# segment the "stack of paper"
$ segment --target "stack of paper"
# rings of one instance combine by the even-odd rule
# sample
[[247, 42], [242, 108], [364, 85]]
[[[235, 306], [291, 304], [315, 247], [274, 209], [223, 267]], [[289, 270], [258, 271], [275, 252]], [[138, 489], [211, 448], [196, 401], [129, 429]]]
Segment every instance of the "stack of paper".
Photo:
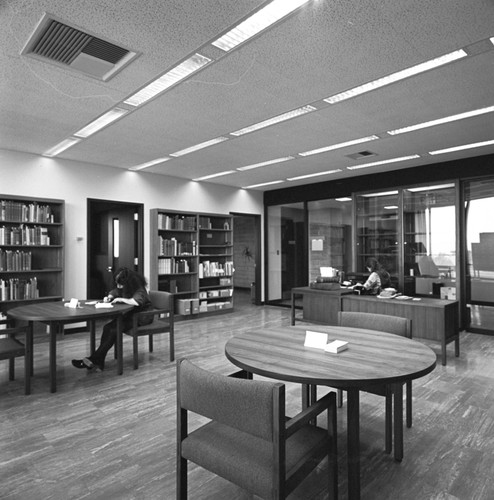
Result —
[[325, 351], [332, 353], [338, 353], [347, 349], [348, 347], [348, 342], [346, 341], [338, 340], [334, 340], [326, 345], [325, 347]]

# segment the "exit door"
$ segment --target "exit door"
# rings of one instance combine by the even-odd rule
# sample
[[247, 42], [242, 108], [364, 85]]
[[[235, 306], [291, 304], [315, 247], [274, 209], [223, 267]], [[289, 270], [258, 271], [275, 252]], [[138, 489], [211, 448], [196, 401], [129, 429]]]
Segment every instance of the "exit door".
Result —
[[103, 200], [88, 200], [88, 273], [87, 298], [103, 298], [113, 287], [113, 276], [116, 270], [122, 267], [126, 267], [142, 274], [143, 270], [142, 226], [143, 204], [132, 204]]

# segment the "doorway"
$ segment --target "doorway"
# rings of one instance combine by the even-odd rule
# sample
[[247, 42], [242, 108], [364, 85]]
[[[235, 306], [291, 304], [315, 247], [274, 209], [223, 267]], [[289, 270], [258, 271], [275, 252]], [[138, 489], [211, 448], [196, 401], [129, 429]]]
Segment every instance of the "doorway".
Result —
[[248, 302], [258, 305], [261, 305], [261, 265], [260, 261], [261, 255], [260, 232], [261, 219], [259, 215], [232, 213], [233, 217], [233, 258], [235, 271], [234, 276], [234, 281], [235, 307], [243, 303]]
[[268, 257], [267, 262], [267, 300], [269, 304], [289, 307], [291, 303], [291, 291], [292, 287], [304, 286], [308, 285], [307, 254], [307, 231], [306, 208], [304, 202], [289, 204], [269, 206], [267, 211], [266, 236]]
[[142, 274], [144, 269], [143, 254], [143, 204], [130, 203], [107, 200], [88, 199], [87, 210], [87, 260], [87, 277], [87, 298], [103, 298], [113, 287], [113, 274], [119, 267], [126, 267]]

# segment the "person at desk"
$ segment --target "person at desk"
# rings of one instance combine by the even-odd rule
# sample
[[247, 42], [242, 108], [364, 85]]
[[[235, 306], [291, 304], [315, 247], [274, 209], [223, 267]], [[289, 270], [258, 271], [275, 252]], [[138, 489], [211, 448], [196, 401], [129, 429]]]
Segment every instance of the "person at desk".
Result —
[[366, 294], [375, 295], [379, 294], [381, 290], [385, 288], [390, 287], [391, 283], [390, 279], [390, 275], [379, 262], [376, 258], [371, 257], [366, 260], [366, 267], [370, 274], [367, 280], [362, 287]]
[[[146, 279], [141, 275], [127, 268], [121, 268], [116, 273], [114, 279], [116, 287], [112, 290], [104, 297], [103, 302], [116, 303], [123, 303], [135, 306], [133, 310], [123, 316], [123, 331], [129, 330], [133, 324], [133, 314], [147, 310], [151, 308], [151, 302], [146, 288], [147, 284]], [[76, 359], [72, 360], [72, 365], [77, 368], [90, 370], [96, 367], [103, 371], [106, 355], [116, 342], [117, 328], [117, 320], [115, 319], [104, 325], [99, 347], [91, 356], [80, 359]], [[140, 321], [139, 324], [150, 324], [153, 320], [153, 316]]]

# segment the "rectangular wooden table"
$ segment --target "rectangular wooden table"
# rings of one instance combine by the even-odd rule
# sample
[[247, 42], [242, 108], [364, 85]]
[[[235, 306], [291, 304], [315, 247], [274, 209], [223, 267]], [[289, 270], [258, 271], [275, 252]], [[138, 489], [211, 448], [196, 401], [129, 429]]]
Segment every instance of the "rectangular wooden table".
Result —
[[329, 340], [346, 340], [349, 344], [348, 349], [338, 354], [330, 354], [321, 349], [305, 347], [304, 343], [307, 327], [297, 326], [294, 327], [275, 327], [249, 331], [232, 337], [225, 345], [225, 356], [234, 364], [247, 372], [279, 380], [293, 382], [309, 386], [326, 386], [343, 389], [348, 393], [347, 410], [348, 482], [349, 498], [353, 500], [360, 498], [360, 478], [359, 391], [377, 384], [391, 384], [394, 394], [395, 446], [403, 443], [403, 383], [425, 376], [436, 367], [436, 355], [429, 347], [408, 338], [376, 331], [332, 326], [311, 326], [310, 330], [329, 334]]
[[28, 321], [28, 332], [26, 341], [27, 355], [31, 376], [33, 372], [33, 323], [38, 322], [50, 325], [49, 361], [50, 381], [50, 392], [56, 392], [56, 351], [57, 333], [62, 325], [87, 321], [90, 327], [90, 346], [91, 354], [95, 349], [95, 321], [102, 319], [117, 319], [117, 338], [116, 342], [117, 360], [117, 374], [123, 374], [122, 335], [122, 315], [132, 310], [133, 306], [122, 304], [115, 304], [110, 308], [97, 308], [93, 305], [86, 304], [87, 301], [81, 301], [81, 307], [75, 308], [65, 307], [63, 301], [35, 303], [14, 308], [7, 311], [8, 318], [17, 321]]
[[352, 293], [350, 289], [342, 288], [334, 290], [325, 290], [308, 287], [296, 287], [291, 289], [291, 324], [295, 325], [295, 311], [296, 313], [295, 301], [297, 296], [302, 296], [303, 304], [303, 318], [304, 320], [320, 324], [336, 325], [338, 318], [337, 316], [340, 309], [340, 303], [341, 297]]
[[412, 298], [405, 300], [397, 299], [383, 299], [373, 296], [353, 294], [351, 290], [344, 288], [340, 290], [328, 291], [315, 289], [308, 287], [297, 287], [292, 289], [291, 318], [291, 325], [295, 324], [296, 318], [295, 297], [303, 295], [303, 320], [319, 324], [338, 325], [338, 311], [353, 311], [392, 315], [411, 319], [412, 337], [431, 340], [441, 343], [441, 360], [443, 365], [447, 365], [447, 354], [446, 347], [450, 342], [455, 342], [455, 357], [459, 356], [460, 345], [459, 340], [459, 302], [455, 301], [431, 298]]
[[355, 295], [347, 295], [341, 298], [341, 311], [348, 311], [365, 312], [403, 317], [411, 319], [412, 338], [421, 338], [436, 341], [441, 344], [441, 357], [442, 365], [447, 365], [447, 358], [446, 345], [455, 342], [455, 356], [459, 357], [459, 302], [455, 301], [427, 298], [401, 300], [397, 298], [391, 299], [382, 299], [375, 296]]

